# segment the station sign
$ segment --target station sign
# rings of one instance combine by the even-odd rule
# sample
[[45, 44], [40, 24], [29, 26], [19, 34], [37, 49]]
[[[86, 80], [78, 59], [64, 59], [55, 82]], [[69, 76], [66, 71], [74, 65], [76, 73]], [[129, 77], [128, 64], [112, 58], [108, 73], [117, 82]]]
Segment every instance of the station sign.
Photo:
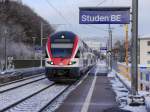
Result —
[[37, 46], [34, 48], [36, 53], [42, 53], [44, 48], [40, 46]]
[[79, 10], [79, 23], [82, 24], [129, 24], [130, 22], [130, 7], [80, 7]]
[[105, 50], [106, 52], [107, 48], [108, 47], [100, 47], [100, 50]]

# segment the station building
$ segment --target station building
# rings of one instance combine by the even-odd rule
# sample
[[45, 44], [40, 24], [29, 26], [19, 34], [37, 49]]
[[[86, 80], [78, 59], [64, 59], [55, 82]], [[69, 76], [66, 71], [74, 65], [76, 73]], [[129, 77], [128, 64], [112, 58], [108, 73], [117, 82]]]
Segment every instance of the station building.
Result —
[[139, 42], [138, 40], [139, 48], [139, 52], [137, 53], [139, 53], [138, 57], [139, 63], [140, 64], [150, 65], [150, 35], [143, 35], [145, 36], [141, 36], [138, 38]]

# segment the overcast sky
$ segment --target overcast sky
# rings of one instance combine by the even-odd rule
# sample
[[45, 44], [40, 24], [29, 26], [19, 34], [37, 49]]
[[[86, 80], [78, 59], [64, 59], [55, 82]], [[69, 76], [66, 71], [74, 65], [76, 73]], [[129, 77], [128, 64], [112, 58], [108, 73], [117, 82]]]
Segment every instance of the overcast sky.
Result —
[[[83, 38], [91, 37], [96, 37], [102, 40], [106, 40], [106, 37], [108, 37], [108, 32], [106, 31], [108, 27], [108, 25], [83, 25], [79, 24], [79, 7], [96, 6], [100, 7], [101, 6], [131, 6], [132, 0], [22, 0], [24, 4], [28, 5], [31, 8], [37, 13], [44, 18], [50, 23], [53, 24], [66, 24], [64, 25], [59, 25], [58, 29], [56, 30], [68, 30], [72, 31], [76, 33]], [[150, 0], [139, 0], [139, 35], [149, 35], [150, 33], [150, 27], [149, 29], [150, 21]], [[120, 25], [111, 25], [113, 28], [113, 39], [124, 39], [124, 28]]]

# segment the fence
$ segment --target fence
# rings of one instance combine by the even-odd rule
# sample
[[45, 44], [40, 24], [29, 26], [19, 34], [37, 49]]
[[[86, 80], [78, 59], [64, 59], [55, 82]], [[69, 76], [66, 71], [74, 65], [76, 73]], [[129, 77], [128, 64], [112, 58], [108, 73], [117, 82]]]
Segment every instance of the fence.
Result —
[[[150, 91], [150, 67], [148, 66], [143, 65], [139, 65], [138, 68], [138, 86], [139, 90], [141, 90]], [[130, 81], [131, 81], [131, 66], [130, 63], [127, 67], [127, 65], [124, 64], [126, 63], [117, 63], [118, 72], [122, 75], [127, 79]]]
[[[40, 66], [40, 60], [13, 60], [12, 63], [15, 69], [21, 68], [25, 68], [38, 67]], [[2, 64], [0, 64], [0, 70], [4, 69], [3, 68]], [[43, 67], [45, 65], [45, 61], [43, 59]], [[9, 65], [8, 63], [8, 67], [9, 69]]]

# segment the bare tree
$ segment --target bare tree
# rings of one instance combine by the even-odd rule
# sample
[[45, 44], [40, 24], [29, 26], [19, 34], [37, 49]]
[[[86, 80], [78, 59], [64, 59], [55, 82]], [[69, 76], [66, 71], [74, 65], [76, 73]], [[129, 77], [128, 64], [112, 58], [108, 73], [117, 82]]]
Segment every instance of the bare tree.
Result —
[[[4, 58], [3, 57], [4, 51], [4, 39], [6, 39], [7, 45], [7, 54], [16, 57], [14, 58], [23, 59], [32, 58], [33, 56], [33, 48], [32, 44], [33, 42], [32, 37], [39, 37], [35, 43], [40, 45], [40, 30], [41, 22], [42, 22], [48, 26], [44, 27], [44, 37], [53, 32], [54, 32], [54, 30], [49, 23], [39, 16], [34, 12], [29, 7], [19, 3], [17, 1], [7, 0], [0, 0], [0, 59]], [[7, 29], [7, 33], [4, 33], [6, 29]]]

